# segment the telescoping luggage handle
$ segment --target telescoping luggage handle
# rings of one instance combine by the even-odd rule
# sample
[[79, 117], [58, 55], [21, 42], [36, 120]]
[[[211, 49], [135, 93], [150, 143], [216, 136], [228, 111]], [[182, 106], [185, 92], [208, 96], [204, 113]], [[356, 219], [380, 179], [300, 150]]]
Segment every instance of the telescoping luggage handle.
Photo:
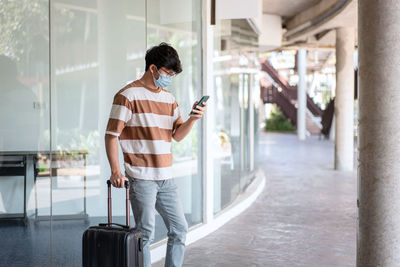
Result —
[[116, 224], [118, 223], [112, 223], [112, 213], [111, 194], [111, 181], [109, 180], [107, 180], [108, 192], [108, 226], [110, 226], [113, 224], [121, 226], [126, 228], [127, 226], [129, 229], [130, 225], [130, 213], [129, 208], [130, 210], [129, 195], [129, 182], [127, 181], [125, 181], [124, 186], [126, 190], [126, 225]]

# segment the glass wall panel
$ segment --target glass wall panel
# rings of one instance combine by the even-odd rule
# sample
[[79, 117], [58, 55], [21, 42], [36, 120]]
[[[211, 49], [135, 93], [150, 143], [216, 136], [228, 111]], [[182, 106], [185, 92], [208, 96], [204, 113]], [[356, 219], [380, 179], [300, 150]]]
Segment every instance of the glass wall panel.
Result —
[[0, 266], [50, 266], [50, 221], [38, 221], [43, 217], [49, 218], [51, 212], [49, 166], [50, 149], [49, 118], [49, 29], [49, 4], [47, 0], [28, 0], [10, 1], [0, 0], [0, 153]]
[[212, 99], [215, 110], [215, 137], [213, 141], [215, 142], [213, 153], [209, 153], [214, 156], [214, 200], [215, 198], [214, 212], [217, 212], [227, 206], [239, 193], [239, 184], [241, 165], [241, 138], [240, 108], [239, 101], [239, 75], [229, 75], [215, 71], [215, 82], [214, 87], [216, 91], [216, 96]]
[[253, 96], [259, 86], [255, 78], [259, 68], [256, 51], [258, 46], [256, 34], [246, 20], [218, 20], [214, 32], [214, 83], [215, 95], [212, 102], [215, 107], [214, 128], [214, 150], [210, 153], [214, 158], [214, 212], [216, 213], [231, 203], [246, 187], [254, 176], [254, 165], [256, 140], [253, 135], [255, 128], [255, 121]]
[[[120, 0], [116, 1], [102, 0], [53, 0], [52, 5], [52, 117], [53, 157], [52, 168], [53, 180], [52, 184], [53, 212], [52, 220], [53, 262], [54, 266], [81, 266], [81, 249], [82, 235], [85, 229], [92, 225], [107, 221], [107, 194], [106, 181], [110, 176], [110, 170], [104, 146], [104, 135], [114, 95], [130, 81], [135, 80], [144, 72], [145, 36], [145, 0]], [[112, 188], [113, 210], [113, 222], [125, 223], [125, 195], [123, 189]], [[120, 164], [123, 172], [123, 156], [120, 148]], [[134, 227], [133, 216], [131, 222]]]
[[[201, 97], [201, 0], [174, 0], [170, 1], [150, 0], [147, 3], [147, 46], [149, 48], [162, 42], [166, 42], [172, 45], [178, 52], [184, 71], [174, 78], [173, 82], [167, 89], [172, 92], [176, 99], [181, 111], [183, 120], [187, 119], [193, 103]], [[195, 125], [190, 133], [185, 139], [180, 142], [173, 141], [172, 145], [173, 159], [173, 166], [175, 177], [175, 181], [178, 186], [179, 194], [189, 226], [192, 226], [202, 221], [202, 208], [201, 143], [201, 119]], [[166, 231], [161, 217], [157, 214], [156, 221], [156, 240], [165, 237]]]
[[[257, 79], [257, 73], [249, 73], [243, 74], [243, 96], [241, 99], [241, 104], [243, 124], [243, 133], [242, 137], [243, 145], [243, 166], [240, 181], [240, 190], [243, 191], [252, 180], [254, 177], [256, 168], [255, 167], [256, 163], [255, 163], [258, 144], [258, 129], [257, 124], [258, 120], [258, 116], [259, 90], [259, 82]], [[248, 57], [257, 60], [256, 54], [249, 53]], [[255, 71], [257, 66], [254, 67], [253, 71]]]

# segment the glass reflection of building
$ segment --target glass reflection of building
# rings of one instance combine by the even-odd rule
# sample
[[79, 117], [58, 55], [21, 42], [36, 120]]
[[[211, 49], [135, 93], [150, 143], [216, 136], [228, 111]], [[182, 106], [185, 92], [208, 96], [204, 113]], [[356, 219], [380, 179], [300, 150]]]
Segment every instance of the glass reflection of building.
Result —
[[[98, 0], [30, 0], [8, 1], [0, 0], [0, 125], [0, 255], [0, 266], [81, 266], [81, 239], [83, 231], [89, 226], [106, 221], [106, 181], [110, 172], [104, 148], [104, 133], [114, 94], [128, 82], [141, 76], [144, 71], [144, 57], [146, 49], [165, 40], [176, 48], [180, 56], [184, 70], [169, 88], [175, 95], [185, 120], [193, 102], [201, 97], [203, 76], [202, 67], [202, 4], [200, 0], [175, 0], [171, 1], [149, 0], [120, 0], [116, 1]], [[214, 209], [216, 213], [233, 201], [254, 176], [257, 138], [257, 60], [255, 48], [257, 37], [245, 20], [226, 20], [217, 22], [214, 40], [215, 44], [214, 59], [215, 77], [206, 77], [215, 81], [210, 104], [215, 106], [214, 122], [213, 136], [203, 134], [203, 124], [199, 122], [184, 141], [172, 144], [175, 177], [189, 226], [193, 227], [203, 223], [204, 209], [204, 194], [215, 194]], [[214, 157], [214, 192], [204, 192], [204, 157]], [[124, 195], [113, 188], [113, 221], [124, 223], [124, 204]], [[161, 218], [157, 215], [155, 242], [165, 242], [166, 230]], [[215, 142], [214, 151], [204, 151], [205, 139]], [[119, 158], [122, 166], [122, 152]]]

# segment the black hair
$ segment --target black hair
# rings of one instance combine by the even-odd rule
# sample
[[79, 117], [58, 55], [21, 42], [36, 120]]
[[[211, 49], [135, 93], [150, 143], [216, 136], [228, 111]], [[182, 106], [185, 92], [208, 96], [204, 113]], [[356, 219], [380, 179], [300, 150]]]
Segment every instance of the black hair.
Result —
[[177, 51], [167, 43], [163, 42], [158, 45], [154, 46], [147, 50], [145, 58], [146, 65], [145, 70], [146, 72], [149, 68], [152, 63], [159, 69], [163, 67], [167, 69], [172, 70], [177, 74], [183, 71], [182, 70], [181, 63]]

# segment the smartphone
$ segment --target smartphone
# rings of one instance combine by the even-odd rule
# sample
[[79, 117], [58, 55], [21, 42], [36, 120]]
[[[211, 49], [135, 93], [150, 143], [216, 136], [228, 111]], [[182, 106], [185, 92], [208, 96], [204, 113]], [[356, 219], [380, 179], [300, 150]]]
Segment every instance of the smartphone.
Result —
[[[205, 106], [202, 104], [204, 103], [210, 98], [208, 97], [210, 96], [206, 95], [202, 97], [199, 101], [197, 105], [201, 106], [201, 107]], [[191, 114], [195, 114], [197, 113], [191, 112], [189, 113]]]

